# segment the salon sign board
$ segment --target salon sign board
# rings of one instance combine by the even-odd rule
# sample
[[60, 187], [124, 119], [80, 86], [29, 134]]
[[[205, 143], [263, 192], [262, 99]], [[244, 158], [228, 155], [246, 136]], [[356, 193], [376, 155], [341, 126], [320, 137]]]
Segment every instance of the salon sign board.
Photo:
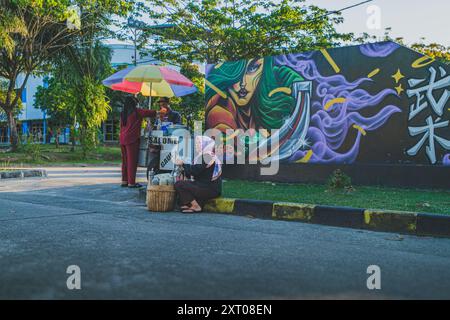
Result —
[[163, 136], [163, 132], [154, 130], [150, 139], [150, 144], [157, 144], [161, 145], [160, 158], [160, 162], [159, 166], [161, 170], [174, 170], [174, 161], [176, 157], [178, 150], [179, 141], [179, 137], [175, 136]]

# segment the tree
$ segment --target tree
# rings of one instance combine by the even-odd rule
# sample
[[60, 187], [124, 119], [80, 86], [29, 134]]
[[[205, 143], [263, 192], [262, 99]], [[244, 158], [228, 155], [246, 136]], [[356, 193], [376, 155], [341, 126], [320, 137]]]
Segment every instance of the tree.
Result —
[[76, 104], [76, 113], [79, 125], [80, 135], [80, 140], [83, 152], [83, 157], [86, 158], [88, 153], [91, 149], [96, 147], [98, 140], [98, 130], [101, 123], [107, 119], [108, 113], [111, 109], [108, 103], [104, 86], [96, 81], [96, 79], [88, 76], [89, 77], [83, 77], [79, 87], [74, 88], [74, 96], [77, 100], [72, 102]]
[[[0, 101], [5, 99], [8, 86], [8, 83], [0, 78]], [[4, 110], [0, 108], [0, 122], [6, 122], [8, 121], [8, 117]], [[16, 114], [15, 117], [20, 111], [20, 109], [18, 108], [15, 110]]]
[[[0, 48], [4, 48], [6, 53], [7, 54], [11, 55], [15, 45], [15, 42], [12, 36], [13, 34], [18, 33], [23, 35], [26, 31], [25, 25], [22, 20], [12, 14], [12, 12], [6, 8], [0, 12]], [[4, 2], [1, 2], [2, 7]]]
[[194, 121], [204, 121], [204, 75], [200, 71], [197, 65], [188, 63], [184, 63], [181, 68], [180, 72], [191, 80], [198, 89], [197, 93], [185, 96], [177, 99], [173, 99], [172, 106], [175, 110], [179, 111], [186, 120], [188, 126], [193, 128]]
[[[76, 135], [80, 140], [84, 157], [87, 157], [88, 152], [97, 145], [99, 125], [106, 120], [108, 113], [111, 109], [106, 91], [101, 81], [112, 73], [111, 60], [111, 50], [100, 42], [102, 38], [110, 35], [109, 29], [111, 21], [108, 10], [104, 12], [104, 8], [97, 8], [93, 10], [81, 11], [81, 18], [89, 28], [85, 28], [75, 35], [71, 44], [64, 47], [58, 55], [52, 59], [52, 74], [53, 80], [47, 88], [38, 88], [42, 98], [50, 97], [56, 97], [60, 100], [46, 99], [51, 104], [45, 104], [45, 98], [37, 101], [39, 107], [50, 110], [59, 119], [69, 120], [71, 127], [72, 149], [74, 151]], [[61, 90], [65, 91], [61, 96]]]
[[40, 86], [37, 89], [35, 96], [34, 106], [46, 112], [49, 119], [49, 127], [52, 131], [55, 137], [55, 144], [57, 148], [59, 145], [58, 133], [60, 128], [70, 124], [75, 117], [74, 111], [70, 102], [72, 101], [71, 92], [67, 90], [66, 84], [54, 77], [49, 79], [46, 87]]
[[74, 150], [76, 133], [78, 131], [85, 158], [90, 149], [96, 146], [98, 126], [107, 118], [107, 114], [111, 110], [105, 88], [101, 81], [113, 72], [110, 64], [111, 54], [110, 49], [101, 44], [97, 38], [98, 35], [82, 35], [74, 44], [65, 48], [58, 57], [54, 59], [52, 77], [47, 88], [39, 87], [36, 97], [35, 105], [44, 110], [48, 111], [50, 118], [55, 120], [57, 124], [71, 124], [72, 151]]
[[111, 73], [110, 61], [111, 57], [111, 50], [97, 41], [92, 44], [85, 43], [67, 47], [55, 62], [53, 71], [47, 87], [38, 87], [34, 106], [46, 111], [51, 120], [54, 133], [61, 126], [70, 124], [73, 150], [75, 145], [76, 131], [80, 132], [80, 140], [85, 156], [90, 149], [96, 145], [98, 127], [107, 117], [107, 113], [111, 110], [105, 88], [100, 81]]
[[132, 4], [129, 14], [125, 22], [115, 22], [115, 25], [119, 28], [117, 34], [116, 32], [114, 36], [121, 40], [126, 41], [130, 41], [133, 43], [134, 49], [133, 61], [134, 65], [137, 65], [137, 56], [139, 51], [145, 50], [145, 48], [149, 42], [150, 32], [146, 23], [141, 20], [143, 13], [148, 11], [144, 2], [140, 1], [130, 1]]
[[[10, 130], [11, 143], [13, 150], [16, 149], [18, 142], [18, 136], [16, 128], [16, 122], [14, 114], [19, 105], [20, 97], [30, 75], [43, 65], [44, 61], [62, 46], [71, 32], [60, 26], [65, 18], [65, 11], [68, 7], [58, 3], [51, 7], [47, 3], [23, 0], [20, 1], [5, 1], [2, 10], [2, 17], [7, 17], [6, 23], [10, 27], [7, 29], [3, 29], [2, 33], [0, 69], [0, 76], [6, 79], [7, 83], [7, 87], [4, 91], [0, 104], [7, 116]], [[22, 83], [18, 83], [18, 78], [20, 74], [24, 74], [24, 79]], [[21, 32], [17, 32], [19, 28]]]
[[316, 6], [306, 6], [303, 0], [283, 0], [279, 2], [274, 2], [267, 0], [208, 0], [198, 1], [188, 0], [184, 1], [172, 0], [148, 0], [157, 8], [161, 8], [159, 12], [148, 12], [154, 24], [165, 23], [172, 27], [163, 29], [157, 28], [151, 29], [156, 38], [151, 54], [158, 59], [177, 63], [197, 61], [205, 61], [210, 64], [225, 60], [249, 59], [258, 56], [275, 55], [294, 51], [301, 52], [338, 45], [341, 41], [352, 40], [352, 34], [340, 34], [335, 30], [335, 26], [344, 21], [339, 13], [330, 13]]
[[[8, 90], [8, 82], [1, 78], [0, 79], [0, 101], [4, 101], [6, 98]], [[0, 122], [7, 122], [10, 118], [8, 114], [1, 108], [0, 109]], [[21, 110], [21, 108], [17, 107], [14, 111], [12, 116], [15, 118], [17, 117]], [[11, 93], [11, 98], [15, 100], [16, 94], [16, 92], [12, 92], [14, 93]], [[20, 97], [18, 99], [20, 107], [22, 105], [21, 102]]]
[[[11, 134], [11, 144], [13, 149], [17, 149], [18, 139], [14, 111], [19, 107], [19, 98], [26, 85], [30, 75], [45, 70], [52, 58], [56, 57], [64, 48], [72, 44], [74, 38], [85, 30], [95, 30], [99, 25], [99, 20], [102, 24], [108, 20], [112, 14], [125, 14], [129, 5], [125, 1], [103, 0], [80, 0], [74, 1], [64, 0], [44, 1], [22, 0], [7, 0], [2, 2], [1, 17], [8, 17], [7, 22], [9, 28], [2, 29], [0, 45], [0, 76], [6, 79], [8, 83], [4, 97], [0, 102], [0, 106], [7, 115]], [[77, 4], [85, 19], [81, 19], [81, 29], [68, 28], [67, 19], [72, 18], [74, 12], [72, 8], [73, 3]], [[17, 81], [21, 73], [24, 79], [21, 84]]]

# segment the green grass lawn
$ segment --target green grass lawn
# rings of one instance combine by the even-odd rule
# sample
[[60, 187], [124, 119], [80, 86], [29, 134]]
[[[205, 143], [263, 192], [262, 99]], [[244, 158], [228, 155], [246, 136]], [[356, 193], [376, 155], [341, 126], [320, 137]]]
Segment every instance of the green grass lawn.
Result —
[[350, 193], [346, 194], [342, 192], [328, 191], [326, 185], [308, 184], [297, 184], [262, 182], [254, 182], [235, 180], [226, 180], [223, 184], [223, 197], [278, 201], [285, 202], [294, 202], [307, 204], [345, 206], [368, 209], [381, 209], [446, 214], [450, 214], [450, 190], [438, 190], [416, 189], [381, 187], [375, 186], [354, 186], [354, 191]]
[[88, 154], [87, 159], [83, 159], [81, 147], [77, 146], [76, 147], [74, 152], [71, 151], [71, 146], [67, 145], [61, 145], [57, 148], [53, 145], [40, 145], [35, 148], [34, 154], [23, 149], [17, 152], [0, 152], [0, 168], [19, 167], [30, 165], [44, 165], [55, 166], [60, 165], [93, 164], [117, 164], [121, 162], [121, 152], [119, 146], [100, 146]]

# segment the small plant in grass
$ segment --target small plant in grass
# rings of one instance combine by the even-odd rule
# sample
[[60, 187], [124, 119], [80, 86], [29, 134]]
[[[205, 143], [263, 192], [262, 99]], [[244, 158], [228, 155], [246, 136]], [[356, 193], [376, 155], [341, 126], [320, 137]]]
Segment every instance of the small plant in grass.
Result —
[[10, 169], [11, 167], [10, 160], [8, 159], [6, 160], [1, 162], [0, 165], [0, 171], [6, 171]]
[[327, 182], [327, 190], [330, 191], [342, 191], [346, 193], [350, 193], [350, 192], [354, 191], [354, 189], [351, 182], [351, 178], [347, 175], [342, 171], [342, 170], [338, 169], [332, 173]]
[[80, 138], [82, 153], [82, 157], [83, 161], [88, 159], [90, 154], [97, 148], [98, 144], [98, 140], [97, 129], [95, 128], [88, 128], [80, 130]]
[[25, 153], [28, 156], [34, 161], [36, 161], [40, 159], [42, 154], [42, 145], [38, 142], [33, 141], [33, 139], [31, 136], [26, 138], [26, 143], [21, 145], [21, 148]]

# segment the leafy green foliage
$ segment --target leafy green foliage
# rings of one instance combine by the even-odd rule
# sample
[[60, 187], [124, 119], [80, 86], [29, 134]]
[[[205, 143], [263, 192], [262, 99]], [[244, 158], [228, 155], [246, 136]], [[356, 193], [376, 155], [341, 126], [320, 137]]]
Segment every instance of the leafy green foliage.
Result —
[[[9, 83], [3, 79], [0, 78], [0, 101], [5, 101], [6, 98], [8, 93], [8, 87]], [[16, 108], [13, 115], [16, 116], [21, 112], [22, 106], [21, 100], [20, 98], [15, 91], [14, 91], [10, 93], [11, 98], [14, 99], [17, 97], [19, 107]], [[0, 107], [0, 118], [3, 119], [7, 120], [7, 114]]]
[[328, 14], [326, 10], [312, 5], [306, 6], [304, 0], [284, 0], [277, 2], [266, 0], [206, 0], [200, 1], [150, 0], [154, 7], [160, 10], [148, 11], [155, 25], [163, 23], [173, 27], [167, 28], [151, 28], [156, 40], [151, 54], [164, 61], [176, 62], [193, 61], [206, 61], [210, 63], [226, 60], [248, 59], [253, 57], [274, 55], [290, 52], [300, 52], [337, 45], [342, 41], [352, 39], [352, 34], [340, 34], [335, 30], [335, 26], [344, 20], [338, 13]]
[[[111, 57], [111, 50], [93, 39], [94, 43], [83, 42], [73, 46], [67, 47], [55, 61], [53, 74], [53, 78], [49, 81], [47, 88], [39, 87], [36, 95], [35, 106], [47, 111], [56, 130], [58, 126], [64, 125], [68, 123], [72, 123], [72, 138], [79, 137], [83, 150], [83, 154], [87, 155], [98, 143], [98, 128], [107, 118], [108, 113], [111, 109], [106, 92], [106, 88], [101, 84], [101, 80], [111, 73], [110, 61]], [[76, 133], [75, 126], [78, 130]]]
[[11, 57], [12, 52], [15, 46], [15, 42], [12, 35], [17, 33], [18, 34], [25, 34], [26, 30], [25, 26], [22, 20], [15, 16], [13, 14], [8, 8], [6, 8], [0, 11], [0, 48], [2, 48], [6, 51], [4, 53]]
[[[53, 59], [57, 58], [65, 48], [79, 46], [85, 42], [92, 43], [96, 36], [110, 34], [108, 28], [112, 15], [125, 15], [130, 6], [127, 1], [107, 0], [53, 0], [49, 1], [39, 0], [8, 0], [2, 2], [0, 17], [0, 51], [1, 55], [0, 64], [0, 76], [8, 82], [6, 92], [0, 98], [0, 106], [8, 116], [8, 124], [11, 129], [11, 137], [13, 149], [18, 146], [18, 137], [15, 118], [13, 114], [20, 104], [19, 98], [30, 76], [48, 70], [52, 65]], [[68, 28], [67, 18], [73, 19], [72, 5], [76, 5], [80, 8], [81, 14], [80, 20], [82, 28], [76, 29]], [[18, 78], [21, 73], [24, 80], [16, 86]]]
[[111, 109], [107, 101], [104, 86], [100, 83], [96, 82], [92, 79], [88, 77], [83, 78], [82, 85], [74, 90], [75, 92], [74, 97], [80, 98], [84, 97], [76, 103], [77, 109], [77, 118], [80, 124], [80, 141], [83, 148], [83, 154], [86, 158], [87, 153], [97, 146], [98, 142], [98, 128], [103, 121], [107, 119], [107, 114]]
[[150, 36], [151, 32], [147, 27], [146, 23], [142, 21], [143, 15], [147, 10], [145, 2], [140, 1], [130, 1], [131, 7], [127, 17], [126, 21], [116, 21], [115, 24], [118, 28], [118, 32], [114, 34], [114, 38], [124, 41], [132, 42], [136, 51], [133, 55], [133, 61], [136, 66], [137, 63], [137, 58], [138, 52], [143, 50], [147, 47], [149, 43], [151, 38]]
[[184, 63], [180, 70], [180, 72], [191, 80], [198, 89], [197, 93], [185, 96], [177, 99], [173, 98], [171, 104], [174, 109], [180, 112], [180, 113], [189, 127], [193, 129], [194, 121], [204, 121], [204, 76], [199, 70], [197, 65], [188, 63]]
[[72, 118], [73, 118], [74, 112], [72, 104], [69, 102], [73, 100], [71, 90], [68, 90], [67, 85], [55, 78], [49, 78], [47, 87], [39, 86], [35, 95], [34, 106], [46, 112], [49, 118], [51, 119], [50, 122], [55, 128], [63, 126], [68, 123], [70, 123]]
[[80, 142], [84, 159], [98, 144], [98, 129], [102, 122], [106, 120], [108, 113], [111, 109], [105, 88], [100, 81], [112, 73], [112, 68], [110, 64], [111, 56], [110, 49], [101, 44], [99, 39], [109, 33], [108, 26], [110, 22], [110, 13], [122, 10], [123, 2], [106, 1], [102, 2], [108, 8], [101, 8], [97, 2], [87, 1], [80, 1], [81, 13], [81, 21], [91, 28], [82, 28], [80, 32], [73, 37], [71, 44], [64, 47], [52, 60], [52, 77], [47, 88], [40, 87], [36, 96], [36, 106], [48, 112], [52, 123], [58, 127], [65, 124], [71, 124], [71, 134], [73, 146], [77, 138]]

